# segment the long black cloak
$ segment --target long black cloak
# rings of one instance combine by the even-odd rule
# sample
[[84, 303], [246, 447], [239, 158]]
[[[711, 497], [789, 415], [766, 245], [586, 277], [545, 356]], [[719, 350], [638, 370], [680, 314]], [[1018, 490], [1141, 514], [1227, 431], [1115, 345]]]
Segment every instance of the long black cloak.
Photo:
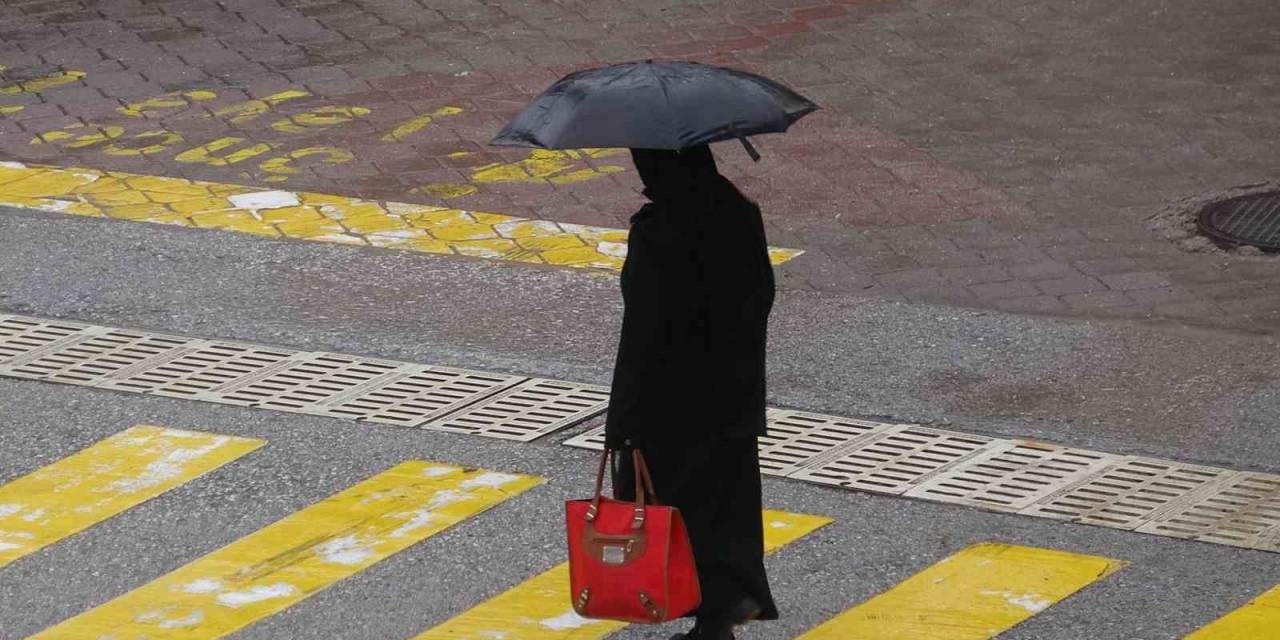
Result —
[[710, 150], [706, 146], [682, 152], [633, 150], [633, 158], [650, 202], [632, 217], [627, 256], [620, 279], [625, 308], [606, 427], [608, 444], [613, 447], [763, 435], [765, 430], [765, 349], [768, 317], [774, 301], [775, 287], [760, 209], [718, 172]]

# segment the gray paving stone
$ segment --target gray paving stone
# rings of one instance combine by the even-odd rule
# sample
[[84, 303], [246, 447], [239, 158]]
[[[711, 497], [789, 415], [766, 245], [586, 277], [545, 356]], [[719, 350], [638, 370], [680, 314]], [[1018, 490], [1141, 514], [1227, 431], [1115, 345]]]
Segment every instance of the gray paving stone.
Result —
[[1163, 287], [1167, 287], [1170, 283], [1167, 277], [1162, 273], [1148, 272], [1128, 272], [1099, 276], [1110, 288], [1124, 291], [1136, 289], [1149, 289]]
[[1108, 287], [1097, 279], [1081, 275], [1075, 275], [1067, 277], [1042, 280], [1035, 281], [1035, 286], [1046, 295], [1055, 297], [1070, 294], [1075, 294], [1106, 290]]
[[1068, 306], [1053, 296], [1028, 296], [1023, 297], [1000, 299], [995, 302], [996, 307], [1004, 311], [1022, 313], [1039, 313], [1043, 314], [1064, 312], [1068, 310]]
[[1039, 292], [1031, 283], [1020, 281], [1007, 281], [1003, 282], [986, 283], [969, 286], [968, 288], [979, 300], [990, 301], [1008, 298], [1038, 296]]

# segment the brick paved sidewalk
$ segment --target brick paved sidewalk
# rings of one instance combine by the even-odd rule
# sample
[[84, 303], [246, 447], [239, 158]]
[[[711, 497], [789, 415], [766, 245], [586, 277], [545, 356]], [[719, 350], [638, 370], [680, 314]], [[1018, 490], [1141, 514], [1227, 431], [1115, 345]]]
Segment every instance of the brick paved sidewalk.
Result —
[[626, 59], [675, 56], [738, 66], [774, 76], [822, 102], [826, 110], [801, 122], [792, 133], [759, 140], [765, 161], [753, 165], [734, 144], [719, 150], [726, 172], [765, 207], [772, 242], [809, 251], [782, 269], [783, 286], [1033, 313], [1148, 318], [1271, 333], [1280, 325], [1280, 266], [1271, 258], [1227, 253], [1162, 237], [1147, 219], [1186, 198], [1276, 179], [1280, 49], [1269, 34], [1280, 22], [1267, 0], [1238, 1], [1214, 6], [1141, 0], [1121, 6], [1103, 2], [824, 0], [744, 0], [715, 2], [391, 0], [348, 2], [240, 0], [190, 2], [45, 0], [0, 6], [0, 157], [427, 203], [586, 224], [622, 226], [640, 201], [626, 156], [611, 150], [559, 153], [488, 149], [483, 143], [529, 98], [569, 69]]

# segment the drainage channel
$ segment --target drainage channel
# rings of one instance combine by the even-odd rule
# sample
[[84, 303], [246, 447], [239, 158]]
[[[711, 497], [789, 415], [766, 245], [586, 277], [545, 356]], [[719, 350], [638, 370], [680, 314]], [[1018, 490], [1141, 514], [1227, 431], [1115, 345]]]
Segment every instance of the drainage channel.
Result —
[[[768, 415], [769, 435], [760, 439], [760, 464], [764, 474], [822, 485], [1165, 536], [1280, 553], [1280, 475], [1222, 469], [1138, 456], [1117, 455], [1040, 442], [995, 438], [906, 424], [890, 424], [771, 408]], [[604, 443], [603, 428], [596, 428], [563, 443], [570, 446], [600, 451]]]
[[[759, 440], [762, 473], [822, 485], [1280, 553], [1280, 475], [1216, 468], [1139, 456], [1119, 455], [1033, 441], [996, 438], [907, 424], [897, 424], [772, 408], [768, 409], [769, 434]], [[604, 412], [609, 399], [605, 387], [322, 352], [311, 352], [0, 314], [0, 376], [44, 381], [528, 442], [580, 423]], [[564, 445], [597, 450], [603, 448], [604, 430], [599, 427], [564, 441]]]
[[596, 386], [321, 352], [306, 352], [227, 341], [183, 337], [11, 315], [0, 315], [0, 376], [38, 380], [377, 423], [461, 433], [519, 441], [533, 440], [601, 413], [607, 407], [607, 390]]

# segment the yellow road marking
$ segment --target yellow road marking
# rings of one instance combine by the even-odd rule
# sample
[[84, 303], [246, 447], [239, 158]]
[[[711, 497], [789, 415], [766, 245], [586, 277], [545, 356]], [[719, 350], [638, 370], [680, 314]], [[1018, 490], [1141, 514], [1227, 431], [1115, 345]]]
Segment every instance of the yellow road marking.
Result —
[[228, 121], [233, 124], [239, 124], [256, 118], [270, 111], [272, 106], [291, 100], [307, 97], [313, 94], [307, 91], [293, 89], [276, 93], [259, 100], [251, 100], [215, 110], [212, 114], [217, 118], [226, 118], [230, 116]]
[[[603, 638], [626, 626], [621, 622], [585, 619], [577, 615], [570, 604], [568, 563], [563, 563], [417, 636], [412, 640], [489, 640], [495, 638], [508, 638], [524, 640], [591, 640]], [[775, 511], [765, 511], [765, 549], [770, 552], [795, 541], [832, 521], [824, 517]]]
[[140, 425], [111, 436], [81, 451], [6, 484], [0, 487], [0, 567], [8, 564], [43, 547], [81, 531], [240, 457], [266, 443], [260, 440]]
[[68, 71], [58, 72], [44, 77], [17, 83], [6, 87], [0, 87], [0, 95], [16, 95], [24, 93], [39, 93], [47, 89], [76, 82], [86, 76], [84, 71]]
[[130, 117], [149, 117], [170, 109], [186, 108], [195, 102], [212, 100], [218, 96], [215, 92], [204, 90], [192, 90], [194, 91], [174, 92], [149, 98], [117, 108], [117, 112]]
[[837, 616], [801, 636], [799, 640], [982, 640], [994, 637], [1080, 589], [1122, 568], [1125, 563], [1111, 559], [1052, 550], [983, 542], [963, 550], [939, 562], [883, 593]]
[[284, 609], [412, 545], [469, 518], [542, 482], [539, 478], [409, 460], [247, 536], [116, 599], [37, 634], [31, 639], [204, 640], [219, 638]]
[[380, 138], [384, 142], [398, 142], [425, 127], [440, 117], [455, 115], [462, 113], [463, 109], [451, 106], [446, 106], [429, 113], [412, 118], [397, 126], [391, 131]]
[[203, 145], [179, 153], [174, 158], [177, 162], [206, 164], [212, 166], [226, 166], [244, 161], [271, 151], [275, 146], [265, 143], [250, 143], [240, 148], [218, 155], [225, 150], [237, 147], [247, 142], [244, 138], [231, 136], [217, 139]]
[[324, 164], [329, 166], [346, 163], [354, 160], [354, 154], [347, 150], [328, 146], [317, 146], [298, 149], [262, 162], [258, 167], [271, 175], [263, 179], [269, 182], [285, 181], [289, 175], [298, 173], [299, 169], [293, 166], [294, 161], [311, 156], [322, 156], [320, 161]]
[[309, 129], [321, 129], [341, 125], [372, 113], [370, 109], [362, 107], [325, 106], [301, 113], [288, 116], [272, 123], [271, 128], [282, 133], [299, 134], [307, 133]]
[[[520, 218], [498, 214], [403, 203], [374, 201], [308, 192], [272, 191], [246, 186], [77, 168], [61, 168], [0, 161], [0, 204], [60, 213], [225, 230], [260, 235], [382, 247], [430, 253], [467, 255], [491, 259], [617, 271], [625, 259], [627, 231], [623, 230]], [[774, 248], [769, 251], [774, 265], [783, 263], [803, 253], [799, 250]], [[237, 161], [253, 147], [220, 157], [206, 156], [187, 160], [228, 163]], [[215, 142], [205, 147], [222, 149], [234, 143]], [[273, 165], [274, 170], [286, 170], [288, 164]]]
[[1230, 613], [1188, 636], [1185, 640], [1280, 640], [1280, 585], [1263, 594], [1243, 607]]
[[8, 105], [6, 106], [0, 106], [0, 115], [6, 115], [16, 113], [21, 111], [25, 109], [25, 106], [21, 105]]
[[542, 149], [532, 149], [525, 159], [512, 163], [499, 163], [481, 166], [473, 171], [471, 180], [476, 183], [515, 182], [536, 182], [549, 181], [555, 183], [573, 183], [586, 181], [603, 175], [624, 171], [624, 167], [617, 165], [606, 165], [566, 172], [584, 157], [596, 158], [618, 155], [625, 150], [620, 149], [546, 150]]

